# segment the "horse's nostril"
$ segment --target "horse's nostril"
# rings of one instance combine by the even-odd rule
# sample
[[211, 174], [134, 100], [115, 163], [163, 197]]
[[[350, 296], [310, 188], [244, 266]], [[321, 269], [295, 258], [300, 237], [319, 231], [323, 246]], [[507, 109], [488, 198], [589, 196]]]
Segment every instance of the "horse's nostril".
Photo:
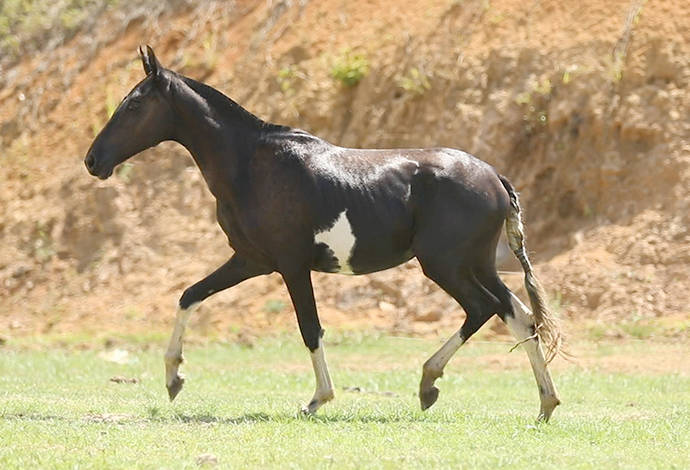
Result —
[[87, 156], [85, 160], [85, 164], [88, 170], [92, 170], [95, 164], [95, 159], [92, 154], [91, 154]]

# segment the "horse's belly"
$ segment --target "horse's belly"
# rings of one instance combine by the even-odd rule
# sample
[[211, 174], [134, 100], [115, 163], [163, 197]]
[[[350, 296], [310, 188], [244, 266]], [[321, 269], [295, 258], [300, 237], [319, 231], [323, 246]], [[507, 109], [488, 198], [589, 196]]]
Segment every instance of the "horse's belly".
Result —
[[411, 243], [411, 233], [403, 227], [372, 222], [366, 226], [358, 226], [355, 231], [346, 213], [344, 210], [329, 228], [316, 233], [314, 237], [314, 260], [311, 267], [316, 271], [354, 275], [369, 273], [386, 269], [396, 266], [412, 258]]

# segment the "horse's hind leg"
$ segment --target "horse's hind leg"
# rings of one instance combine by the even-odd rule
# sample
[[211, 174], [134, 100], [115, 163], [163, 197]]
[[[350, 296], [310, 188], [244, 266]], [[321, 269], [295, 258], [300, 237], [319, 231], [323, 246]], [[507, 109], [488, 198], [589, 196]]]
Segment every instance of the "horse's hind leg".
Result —
[[472, 270], [448, 266], [447, 260], [434, 263], [420, 259], [425, 275], [433, 280], [462, 306], [466, 313], [466, 318], [461, 328], [437, 351], [424, 363], [419, 393], [421, 408], [425, 410], [434, 404], [438, 397], [439, 391], [434, 385], [436, 379], [442, 377], [444, 368], [450, 359], [465, 342], [488, 320], [499, 310], [498, 301], [478, 280]]
[[497, 313], [506, 324], [516, 339], [520, 342], [527, 353], [538, 385], [541, 404], [541, 408], [538, 420], [548, 421], [555, 407], [560, 403], [543, 354], [539, 338], [536, 333], [534, 316], [530, 311], [503, 283], [499, 278], [495, 270], [486, 270], [481, 276], [482, 282], [500, 301], [502, 308]]
[[548, 421], [553, 411], [560, 403], [556, 389], [550, 376], [538, 336], [536, 333], [533, 315], [527, 307], [511, 292], [506, 288], [509, 293], [513, 311], [501, 316], [517, 340], [521, 342], [523, 347], [527, 353], [539, 390], [541, 405], [538, 420], [543, 421]]

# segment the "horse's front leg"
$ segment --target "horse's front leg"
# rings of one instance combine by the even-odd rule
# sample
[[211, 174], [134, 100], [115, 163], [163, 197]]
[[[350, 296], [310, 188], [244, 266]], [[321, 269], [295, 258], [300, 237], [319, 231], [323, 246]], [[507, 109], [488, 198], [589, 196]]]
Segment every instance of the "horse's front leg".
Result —
[[325, 358], [323, 345], [321, 340], [323, 333], [318, 317], [313, 291], [309, 268], [290, 274], [282, 274], [295, 309], [300, 330], [304, 343], [310, 351], [316, 382], [316, 390], [310, 403], [301, 410], [305, 413], [313, 414], [325, 403], [334, 398], [333, 387], [328, 370]]
[[185, 290], [180, 300], [175, 324], [165, 356], [166, 384], [170, 400], [174, 399], [183, 387], [184, 377], [179, 374], [179, 365], [183, 362], [182, 349], [182, 344], [187, 322], [191, 314], [204, 299], [215, 293], [231, 287], [247, 279], [263, 274], [269, 274], [272, 270], [245, 259], [236, 254], [210, 275]]

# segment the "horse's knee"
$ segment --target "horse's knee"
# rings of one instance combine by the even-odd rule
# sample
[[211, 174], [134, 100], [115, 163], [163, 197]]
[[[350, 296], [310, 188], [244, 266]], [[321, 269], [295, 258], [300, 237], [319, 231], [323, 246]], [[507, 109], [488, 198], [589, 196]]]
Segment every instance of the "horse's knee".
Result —
[[312, 324], [304, 325], [300, 324], [300, 328], [303, 341], [304, 345], [308, 348], [311, 353], [313, 353], [320, 347], [323, 336], [326, 331], [321, 328], [320, 324]]

